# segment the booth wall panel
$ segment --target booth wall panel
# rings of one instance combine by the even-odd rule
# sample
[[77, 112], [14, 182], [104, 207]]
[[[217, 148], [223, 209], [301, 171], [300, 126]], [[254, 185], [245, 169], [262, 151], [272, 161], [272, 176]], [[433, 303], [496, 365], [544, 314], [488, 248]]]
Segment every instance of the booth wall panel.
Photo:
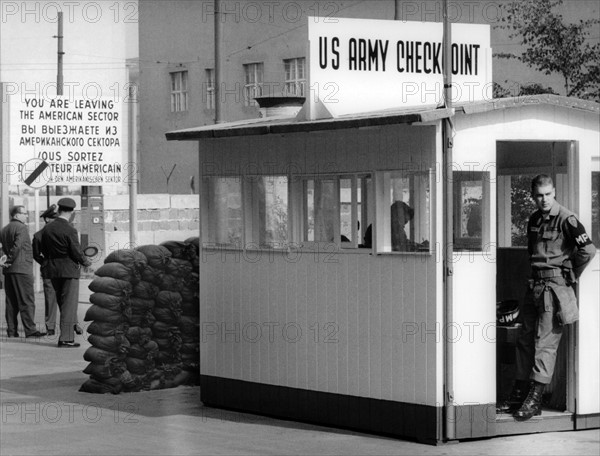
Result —
[[[252, 272], [244, 271], [247, 263], [231, 252], [226, 255], [207, 255], [203, 266], [201, 323], [213, 331], [202, 335], [202, 374], [312, 390], [418, 403], [435, 403], [435, 394], [427, 390], [430, 375], [435, 377], [435, 359], [428, 358], [429, 345], [435, 345], [436, 320], [427, 316], [426, 306], [434, 305], [434, 294], [427, 291], [427, 270], [432, 268], [433, 257], [403, 259], [399, 256], [378, 256], [350, 254], [337, 254], [336, 263], [326, 263], [323, 255], [304, 254], [296, 263], [288, 262], [283, 253], [270, 253], [252, 266]], [[284, 330], [291, 324], [302, 329], [302, 336], [296, 342], [292, 332]], [[261, 328], [260, 338], [255, 337], [252, 328]], [[421, 332], [428, 328], [434, 328], [429, 334]]]

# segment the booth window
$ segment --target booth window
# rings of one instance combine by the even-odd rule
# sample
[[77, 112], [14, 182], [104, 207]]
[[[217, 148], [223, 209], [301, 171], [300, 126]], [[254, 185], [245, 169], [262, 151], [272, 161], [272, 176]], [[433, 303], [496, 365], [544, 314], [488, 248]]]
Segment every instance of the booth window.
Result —
[[244, 192], [247, 211], [246, 238], [250, 241], [246, 247], [263, 248], [286, 248], [289, 238], [289, 231], [288, 176], [251, 176], [247, 180], [248, 191]]
[[264, 63], [253, 63], [244, 65], [245, 82], [244, 87], [244, 106], [256, 106], [257, 102], [254, 99], [263, 95], [263, 83]]
[[489, 201], [489, 172], [460, 172], [456, 171], [453, 173], [454, 191], [454, 250], [468, 250], [483, 251], [489, 243], [490, 212]]
[[209, 177], [203, 179], [203, 189], [205, 210], [208, 215], [205, 219], [206, 241], [214, 247], [224, 247], [241, 248], [243, 237], [242, 184], [242, 177]]
[[305, 58], [296, 58], [292, 59], [284, 59], [285, 74], [284, 95], [291, 96], [305, 96], [306, 77], [305, 70]]
[[328, 176], [303, 176], [292, 183], [292, 191], [294, 195], [295, 216], [295, 239], [303, 245], [307, 247], [313, 244], [334, 244], [343, 248], [371, 247], [363, 244], [367, 226], [372, 217], [367, 210], [367, 190], [371, 183], [371, 178], [367, 175], [330, 175]]
[[171, 112], [179, 112], [188, 110], [188, 71], [179, 71], [170, 73], [171, 81]]
[[431, 171], [417, 172], [382, 172], [377, 174], [376, 229], [376, 249], [378, 253], [393, 252], [429, 252], [431, 235]]

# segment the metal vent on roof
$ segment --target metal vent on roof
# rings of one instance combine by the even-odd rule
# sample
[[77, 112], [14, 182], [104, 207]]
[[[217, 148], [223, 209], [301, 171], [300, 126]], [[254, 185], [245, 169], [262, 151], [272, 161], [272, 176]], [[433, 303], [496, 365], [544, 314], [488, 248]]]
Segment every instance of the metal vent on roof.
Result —
[[262, 97], [256, 97], [255, 99], [259, 105], [260, 111], [259, 117], [263, 118], [268, 117], [295, 117], [302, 107], [305, 101], [305, 97], [289, 96], [264, 96]]

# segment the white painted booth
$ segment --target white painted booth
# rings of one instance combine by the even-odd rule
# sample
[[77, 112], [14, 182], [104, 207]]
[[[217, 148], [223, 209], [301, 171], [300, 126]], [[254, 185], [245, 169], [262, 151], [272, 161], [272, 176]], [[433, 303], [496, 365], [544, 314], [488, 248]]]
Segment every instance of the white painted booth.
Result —
[[[523, 298], [529, 270], [521, 223], [528, 210], [521, 198], [533, 175], [546, 171], [555, 178], [558, 201], [576, 212], [596, 245], [600, 244], [598, 199], [600, 167], [599, 104], [551, 95], [474, 102], [451, 110], [418, 108], [316, 120], [274, 117], [168, 132], [167, 139], [198, 141], [202, 182], [200, 194], [202, 257], [200, 264], [201, 398], [204, 404], [433, 442], [498, 435], [599, 427], [600, 400], [598, 395], [600, 274], [597, 256], [581, 278], [578, 291], [581, 319], [565, 334], [557, 370], [543, 414], [524, 424], [496, 414], [495, 404], [510, 379], [510, 334], [495, 325], [497, 301]], [[442, 123], [453, 115], [453, 234], [454, 257], [444, 261], [444, 207]], [[453, 284], [450, 302], [444, 284], [450, 270]]]

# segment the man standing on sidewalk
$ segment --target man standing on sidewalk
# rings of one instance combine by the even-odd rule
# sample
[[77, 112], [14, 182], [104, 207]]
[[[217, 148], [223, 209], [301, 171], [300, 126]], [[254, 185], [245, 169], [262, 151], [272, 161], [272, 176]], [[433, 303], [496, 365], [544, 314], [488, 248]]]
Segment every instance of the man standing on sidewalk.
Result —
[[2, 267], [5, 279], [6, 297], [6, 306], [5, 315], [7, 323], [7, 337], [18, 337], [18, 315], [20, 314], [26, 338], [39, 337], [46, 335], [37, 330], [35, 324], [35, 303], [33, 269], [32, 247], [28, 228], [26, 224], [28, 213], [23, 205], [13, 206], [10, 212], [11, 221], [0, 231], [0, 240], [6, 259]]
[[55, 291], [60, 313], [60, 332], [58, 347], [78, 347], [81, 345], [73, 340], [75, 331], [81, 332], [77, 324], [77, 311], [79, 295], [80, 266], [89, 267], [92, 262], [84, 256], [79, 242], [77, 230], [70, 223], [76, 204], [72, 198], [63, 198], [58, 201], [58, 216], [55, 221], [45, 227], [42, 233], [41, 244], [41, 252], [47, 260], [46, 275], [51, 281]]
[[46, 226], [54, 220], [58, 215], [56, 212], [56, 205], [53, 204], [39, 216], [45, 221], [45, 226], [35, 233], [32, 240], [33, 254], [34, 260], [39, 263], [43, 284], [45, 307], [45, 323], [48, 336], [54, 336], [56, 323], [57, 309], [57, 303], [55, 291], [50, 278], [48, 278], [46, 273], [47, 261], [41, 252], [42, 233]]

